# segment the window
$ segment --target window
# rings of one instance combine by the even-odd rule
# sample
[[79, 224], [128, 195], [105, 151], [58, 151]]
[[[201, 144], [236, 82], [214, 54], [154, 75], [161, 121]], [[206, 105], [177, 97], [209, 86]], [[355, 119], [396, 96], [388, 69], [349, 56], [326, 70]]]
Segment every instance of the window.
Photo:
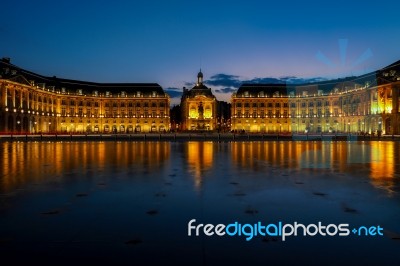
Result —
[[339, 116], [339, 109], [338, 108], [334, 108], [334, 116]]
[[280, 103], [279, 102], [275, 104], [275, 107], [278, 108], [280, 107]]

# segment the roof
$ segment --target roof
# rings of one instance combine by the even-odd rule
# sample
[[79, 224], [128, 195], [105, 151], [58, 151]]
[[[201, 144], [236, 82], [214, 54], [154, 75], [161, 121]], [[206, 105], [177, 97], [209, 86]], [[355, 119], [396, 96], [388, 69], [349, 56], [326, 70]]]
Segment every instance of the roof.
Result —
[[260, 93], [264, 94], [264, 97], [272, 97], [276, 92], [280, 96], [284, 96], [293, 93], [296, 95], [301, 95], [303, 91], [313, 94], [313, 93], [318, 94], [321, 90], [324, 94], [338, 91], [339, 92], [345, 91], [349, 89], [364, 87], [370, 87], [382, 85], [400, 81], [400, 60], [399, 60], [381, 69], [359, 76], [342, 78], [333, 80], [322, 81], [313, 83], [299, 84], [242, 84], [236, 92], [236, 96], [240, 97], [247, 96], [260, 96]]
[[56, 89], [60, 89], [64, 88], [68, 91], [74, 93], [78, 90], [82, 90], [82, 94], [90, 94], [94, 91], [98, 91], [98, 93], [105, 93], [107, 90], [111, 93], [115, 93], [124, 91], [129, 94], [136, 94], [138, 91], [145, 95], [155, 92], [159, 95], [165, 95], [164, 91], [160, 85], [156, 83], [101, 83], [82, 81], [52, 77], [43, 76], [18, 67], [10, 63], [6, 60], [0, 60], [0, 78], [12, 80], [17, 82], [25, 80], [26, 81], [34, 81], [35, 84], [45, 84], [46, 87], [53, 87]]
[[215, 98], [215, 97], [212, 92], [211, 88], [209, 88], [203, 84], [201, 82], [200, 84], [196, 84], [192, 89], [188, 90], [184, 90], [182, 97], [194, 97], [198, 95], [202, 95], [204, 96], [211, 97]]
[[262, 93], [266, 96], [268, 96], [272, 97], [275, 93], [279, 93], [279, 95], [286, 95], [287, 93], [287, 89], [286, 84], [244, 84], [239, 87], [239, 88], [236, 94], [238, 96], [242, 95], [246, 95], [248, 93], [249, 96], [256, 96]]

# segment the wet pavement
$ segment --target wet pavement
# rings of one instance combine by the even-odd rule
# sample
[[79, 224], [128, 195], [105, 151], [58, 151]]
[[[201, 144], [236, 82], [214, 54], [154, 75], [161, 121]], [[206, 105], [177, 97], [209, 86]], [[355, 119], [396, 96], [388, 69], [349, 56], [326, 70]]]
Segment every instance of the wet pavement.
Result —
[[[348, 263], [398, 265], [398, 253], [400, 249], [400, 143], [388, 141], [348, 142], [311, 142], [282, 141], [210, 142], [206, 141], [174, 142], [4, 142], [0, 143], [0, 252], [3, 262], [40, 262], [77, 265], [86, 263], [136, 265], [150, 264], [237, 265], [280, 263], [286, 264], [305, 263], [313, 265]], [[279, 237], [256, 236], [249, 242], [242, 236], [188, 236], [188, 222], [194, 218], [199, 223], [228, 224], [236, 221], [242, 223], [274, 223], [280, 221], [287, 223], [348, 223], [354, 226], [381, 225], [385, 235], [373, 237], [351, 235], [347, 237], [288, 237], [285, 242]]]

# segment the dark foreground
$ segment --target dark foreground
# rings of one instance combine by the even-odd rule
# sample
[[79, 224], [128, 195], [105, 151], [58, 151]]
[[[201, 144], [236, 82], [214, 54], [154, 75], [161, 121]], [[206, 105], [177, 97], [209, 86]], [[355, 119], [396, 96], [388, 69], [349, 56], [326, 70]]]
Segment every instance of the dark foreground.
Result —
[[[55, 265], [164, 265], [265, 265], [270, 264], [341, 265], [399, 265], [398, 252], [400, 248], [400, 143], [391, 141], [352, 142], [290, 141], [217, 142], [201, 141], [173, 142], [158, 141], [53, 142], [0, 142], [0, 254], [3, 265], [43, 263]], [[369, 237], [352, 235], [348, 237], [290, 237], [285, 241], [278, 237], [257, 236], [247, 242], [244, 237], [187, 236], [188, 221], [195, 218], [198, 223], [267, 223], [281, 221], [288, 223], [348, 223], [354, 226], [381, 225], [384, 229], [384, 236]]]

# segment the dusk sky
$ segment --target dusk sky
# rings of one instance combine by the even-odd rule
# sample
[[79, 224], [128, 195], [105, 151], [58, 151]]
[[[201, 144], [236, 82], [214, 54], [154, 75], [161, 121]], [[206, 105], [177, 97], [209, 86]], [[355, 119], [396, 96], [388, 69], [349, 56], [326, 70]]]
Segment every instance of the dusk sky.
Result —
[[3, 1], [1, 5], [0, 28], [0, 57], [10, 57], [13, 64], [44, 75], [98, 82], [156, 82], [169, 91], [179, 90], [195, 81], [200, 67], [209, 86], [213, 89], [220, 100], [229, 100], [230, 93], [242, 82], [271, 77], [278, 78], [290, 76], [301, 78], [333, 78], [360, 74], [383, 67], [400, 59], [400, 21], [399, 17], [400, 3], [396, 1], [336, 1], [329, 3], [317, 1], [219, 1], [69, 1]]

